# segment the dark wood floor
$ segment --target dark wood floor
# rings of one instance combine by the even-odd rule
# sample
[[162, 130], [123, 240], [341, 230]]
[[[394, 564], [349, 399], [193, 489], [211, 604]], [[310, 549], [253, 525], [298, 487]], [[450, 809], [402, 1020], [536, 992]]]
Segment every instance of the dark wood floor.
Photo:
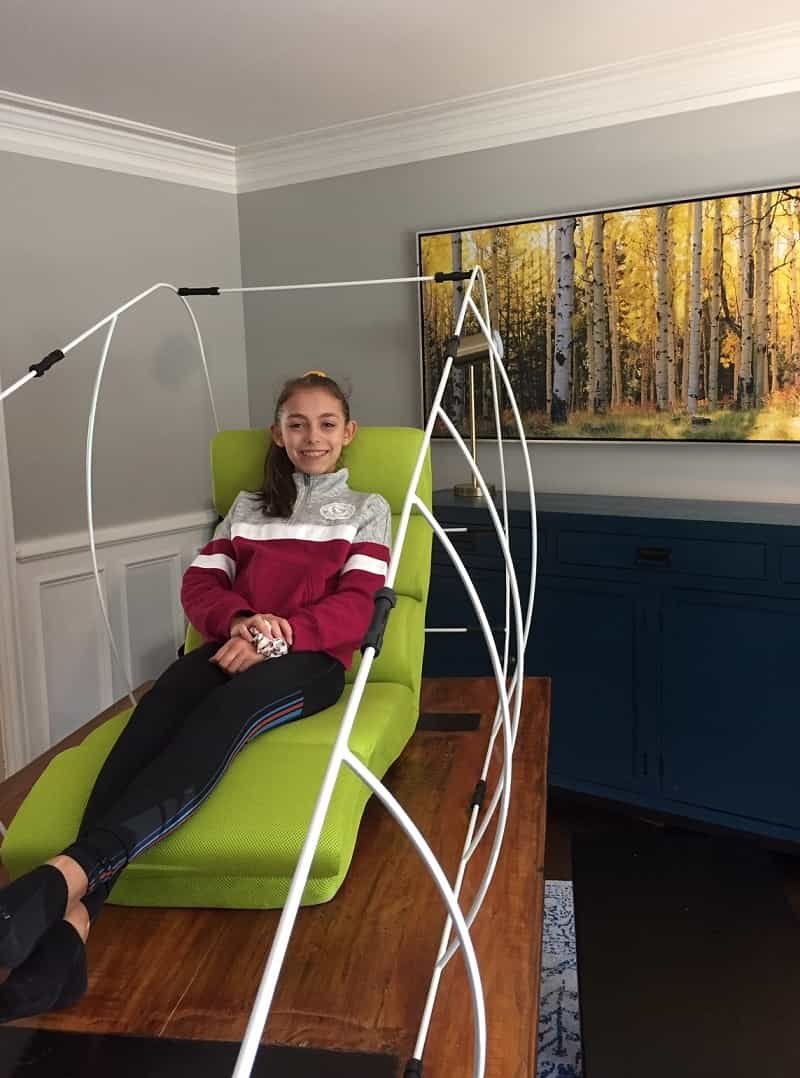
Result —
[[[545, 857], [545, 879], [568, 880], [572, 878], [571, 854], [572, 836], [578, 833], [607, 833], [618, 834], [628, 831], [678, 826], [676, 821], [611, 805], [586, 798], [572, 798], [563, 792], [551, 793], [548, 800]], [[786, 896], [800, 918], [800, 845], [795, 853], [785, 849], [772, 851], [772, 855], [784, 874]], [[761, 842], [756, 839], [742, 838], [746, 841]]]

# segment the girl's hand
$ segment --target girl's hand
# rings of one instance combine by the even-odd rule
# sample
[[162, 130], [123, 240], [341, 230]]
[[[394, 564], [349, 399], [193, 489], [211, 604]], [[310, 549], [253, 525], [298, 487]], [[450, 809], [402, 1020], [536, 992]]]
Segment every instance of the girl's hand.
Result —
[[255, 649], [251, 640], [246, 641], [239, 636], [234, 636], [222, 646], [209, 660], [215, 663], [228, 674], [233, 675], [243, 672], [259, 662], [267, 661]]
[[251, 626], [258, 630], [263, 636], [284, 640], [290, 648], [294, 639], [290, 622], [286, 619], [273, 614], [257, 614], [248, 617], [240, 616], [234, 618], [231, 623], [230, 632], [232, 638], [240, 637], [252, 643], [252, 639], [250, 631]]

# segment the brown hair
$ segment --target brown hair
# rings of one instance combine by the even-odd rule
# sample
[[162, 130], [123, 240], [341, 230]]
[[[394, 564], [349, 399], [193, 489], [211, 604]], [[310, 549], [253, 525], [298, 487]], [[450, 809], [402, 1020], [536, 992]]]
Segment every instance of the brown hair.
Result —
[[[296, 498], [296, 489], [293, 476], [294, 467], [285, 449], [273, 441], [267, 453], [265, 462], [263, 487], [261, 491], [263, 515], [287, 518], [291, 515]], [[345, 393], [335, 381], [322, 371], [313, 370], [286, 381], [276, 401], [274, 420], [276, 424], [280, 423], [280, 414], [287, 401], [296, 391], [306, 389], [323, 389], [337, 399], [342, 407], [345, 423], [350, 421], [349, 403]]]

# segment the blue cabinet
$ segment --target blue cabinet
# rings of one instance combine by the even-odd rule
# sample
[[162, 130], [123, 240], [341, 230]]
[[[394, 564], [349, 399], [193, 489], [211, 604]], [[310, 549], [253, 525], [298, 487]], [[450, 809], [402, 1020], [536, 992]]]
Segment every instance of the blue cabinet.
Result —
[[647, 656], [641, 652], [637, 634], [643, 615], [635, 588], [625, 584], [573, 580], [559, 581], [547, 577], [539, 582], [533, 631], [528, 653], [527, 673], [551, 677], [553, 681], [549, 759], [551, 782], [567, 786], [577, 783], [601, 783], [612, 791], [624, 791], [646, 786], [650, 776], [637, 696], [647, 665]]
[[667, 672], [663, 685], [664, 740], [663, 745], [663, 793], [669, 800], [746, 816], [767, 824], [800, 823], [800, 786], [797, 767], [800, 760], [800, 722], [796, 705], [798, 666], [800, 659], [800, 602], [739, 595], [708, 595], [680, 590], [664, 601], [664, 659]]
[[[795, 779], [800, 750], [800, 720], [796, 715], [796, 668], [800, 662], [800, 511], [790, 506], [755, 506], [640, 499], [546, 495], [539, 498], [539, 575], [532, 633], [525, 672], [552, 678], [550, 782], [553, 786], [724, 826], [800, 841], [800, 783]], [[426, 675], [490, 674], [490, 667], [471, 607], [443, 549], [435, 552], [427, 626], [462, 626], [462, 634], [429, 634], [426, 643]], [[503, 566], [485, 507], [442, 493], [435, 495], [436, 515], [449, 527], [468, 529], [451, 534], [483, 599], [500, 648], [504, 621]], [[530, 575], [530, 532], [521, 497], [512, 495], [512, 542], [524, 590]]]

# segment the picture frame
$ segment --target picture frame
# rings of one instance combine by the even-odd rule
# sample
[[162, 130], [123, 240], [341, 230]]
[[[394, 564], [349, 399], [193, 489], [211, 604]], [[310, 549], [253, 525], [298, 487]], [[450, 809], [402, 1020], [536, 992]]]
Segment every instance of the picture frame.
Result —
[[[419, 275], [470, 270], [479, 262], [485, 272], [492, 325], [503, 339], [505, 367], [520, 404], [526, 438], [535, 441], [800, 443], [800, 185], [611, 209], [416, 233]], [[420, 283], [420, 359], [424, 415], [428, 413], [463, 294], [463, 283]], [[496, 437], [487, 363], [475, 368], [476, 435], [480, 440]], [[468, 436], [468, 386], [463, 370], [455, 371], [446, 392], [445, 409], [461, 433]], [[503, 416], [504, 437], [517, 437], [509, 415]], [[477, 322], [468, 315], [463, 334], [478, 332]]]

